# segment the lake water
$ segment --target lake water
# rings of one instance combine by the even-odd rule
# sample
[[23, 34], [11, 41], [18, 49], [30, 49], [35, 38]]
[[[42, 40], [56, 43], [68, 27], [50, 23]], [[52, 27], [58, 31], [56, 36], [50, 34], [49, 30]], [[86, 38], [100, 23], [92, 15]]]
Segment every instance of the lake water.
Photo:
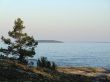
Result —
[[110, 68], [110, 43], [39, 43], [39, 44], [36, 50], [36, 54], [34, 58], [35, 59], [40, 57], [43, 56], [47, 57], [50, 60], [56, 62], [58, 66], [86, 66], [97, 67], [101, 67]]

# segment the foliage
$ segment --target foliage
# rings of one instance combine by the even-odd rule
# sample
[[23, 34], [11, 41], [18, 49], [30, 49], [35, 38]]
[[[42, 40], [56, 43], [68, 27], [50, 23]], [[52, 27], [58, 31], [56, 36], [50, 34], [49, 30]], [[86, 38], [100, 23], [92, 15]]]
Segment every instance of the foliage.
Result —
[[46, 57], [41, 57], [41, 58], [37, 60], [37, 66], [43, 68], [47, 68], [52, 70], [56, 70], [57, 65], [55, 63], [48, 60], [47, 59]]
[[1, 52], [5, 55], [9, 55], [9, 54], [14, 56], [18, 56], [20, 58], [17, 58], [21, 61], [24, 61], [25, 59], [25, 57], [33, 57], [35, 54], [35, 48], [38, 44], [38, 42], [32, 37], [34, 36], [28, 36], [27, 33], [23, 33], [23, 29], [26, 27], [23, 25], [23, 22], [19, 17], [16, 21], [15, 19], [15, 23], [13, 24], [15, 24], [12, 31], [9, 31], [8, 34], [10, 38], [5, 38], [3, 35], [1, 39], [4, 43], [5, 44], [9, 46], [6, 48], [1, 48], [0, 51]]
[[[74, 68], [70, 68], [72, 69], [69, 73], [68, 70], [71, 70], [67, 68], [69, 67], [64, 67], [61, 69], [60, 70], [62, 70], [62, 71], [63, 72], [59, 71], [59, 69], [59, 67], [57, 71], [50, 70], [47, 72], [41, 70], [43, 69], [37, 69], [34, 67], [31, 68], [26, 65], [18, 63], [17, 61], [15, 62], [11, 60], [3, 59], [4, 60], [0, 60], [0, 82], [110, 82], [109, 74], [110, 72], [109, 73], [107, 69], [104, 73], [102, 72], [94, 73], [96, 74], [92, 76], [90, 74], [89, 76], [85, 73], [82, 74], [82, 72], [78, 74], [71, 73], [74, 71], [71, 71], [75, 69]], [[94, 72], [89, 72], [89, 74], [93, 73]], [[64, 68], [66, 70], [63, 70]], [[79, 67], [78, 70], [80, 69]], [[101, 73], [101, 75], [99, 74]]]
[[7, 57], [1, 54], [0, 55], [0, 59], [6, 59]]

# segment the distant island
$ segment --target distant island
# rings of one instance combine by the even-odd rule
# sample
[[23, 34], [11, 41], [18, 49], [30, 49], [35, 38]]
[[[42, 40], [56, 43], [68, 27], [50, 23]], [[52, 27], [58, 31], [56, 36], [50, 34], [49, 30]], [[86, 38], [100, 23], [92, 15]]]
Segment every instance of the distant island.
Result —
[[63, 43], [65, 42], [54, 40], [38, 40], [38, 43]]

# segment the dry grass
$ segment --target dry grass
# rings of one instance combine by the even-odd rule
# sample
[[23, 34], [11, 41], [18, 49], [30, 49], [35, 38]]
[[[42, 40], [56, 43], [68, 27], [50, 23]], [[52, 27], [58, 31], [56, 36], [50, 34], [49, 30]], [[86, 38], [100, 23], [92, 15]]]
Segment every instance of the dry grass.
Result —
[[[23, 81], [27, 80], [31, 82], [94, 82], [94, 80], [98, 78], [99, 79], [101, 79], [99, 75], [104, 75], [108, 76], [105, 79], [105, 76], [104, 76], [105, 80], [105, 82], [109, 82], [110, 80], [110, 74], [108, 71], [102, 68], [98, 68], [84, 67], [59, 67], [58, 66], [57, 71], [53, 71], [48, 69], [40, 68], [32, 67], [28, 67], [28, 66], [17, 62], [17, 61], [10, 60], [6, 59], [8, 60], [0, 60], [0, 82], [2, 77], [2, 79], [6, 78], [4, 79], [9, 80], [12, 82], [13, 81], [9, 79], [12, 78], [14, 78], [16, 80], [17, 77], [18, 81], [19, 82], [25, 82]], [[99, 81], [102, 82], [104, 81]], [[15, 80], [14, 82], [16, 82]], [[96, 77], [97, 76], [99, 77]]]
[[102, 68], [98, 68], [86, 67], [59, 67], [58, 70], [59, 72], [63, 72], [69, 74], [78, 74], [88, 76], [97, 76], [99, 74], [106, 74], [108, 71], [107, 70]]

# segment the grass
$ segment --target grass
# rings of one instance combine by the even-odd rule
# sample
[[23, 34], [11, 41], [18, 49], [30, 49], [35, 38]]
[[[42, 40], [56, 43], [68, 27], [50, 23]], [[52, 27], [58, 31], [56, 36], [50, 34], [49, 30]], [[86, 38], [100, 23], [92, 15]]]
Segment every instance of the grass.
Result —
[[[110, 82], [110, 81], [109, 77], [104, 77], [104, 79], [101, 79], [100, 77], [90, 76], [86, 74], [88, 73], [104, 73], [105, 70], [99, 69], [99, 68], [83, 67], [58, 67], [56, 71], [51, 70], [46, 68], [28, 67], [27, 65], [18, 63], [17, 61], [13, 61], [8, 59], [6, 60], [5, 58], [4, 60], [0, 60], [0, 82], [5, 82], [3, 81], [7, 82], [5, 81], [10, 82], [93, 82], [97, 80], [99, 80], [101, 82]], [[78, 73], [79, 72], [81, 73]]]

